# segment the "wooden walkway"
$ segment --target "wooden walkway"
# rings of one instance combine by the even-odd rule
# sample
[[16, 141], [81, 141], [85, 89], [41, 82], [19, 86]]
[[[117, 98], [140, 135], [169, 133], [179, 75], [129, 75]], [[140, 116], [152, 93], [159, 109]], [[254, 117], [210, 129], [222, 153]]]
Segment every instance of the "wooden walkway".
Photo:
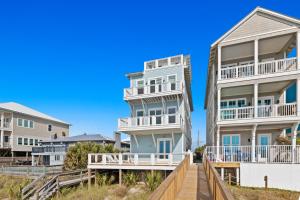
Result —
[[189, 168], [183, 181], [183, 185], [176, 198], [176, 200], [210, 200], [211, 198], [209, 191], [208, 184], [204, 169], [202, 164], [198, 165], [194, 164], [189, 167]]

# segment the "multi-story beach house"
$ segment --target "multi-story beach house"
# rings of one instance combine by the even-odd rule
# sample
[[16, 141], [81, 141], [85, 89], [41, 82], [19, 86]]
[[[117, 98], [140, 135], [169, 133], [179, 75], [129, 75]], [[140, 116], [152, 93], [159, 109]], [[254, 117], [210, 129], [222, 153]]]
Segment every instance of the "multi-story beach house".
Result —
[[[191, 113], [193, 109], [191, 90], [191, 71], [190, 56], [186, 55], [178, 55], [176, 56], [148, 61], [144, 63], [144, 70], [141, 72], [131, 73], [126, 75], [130, 82], [129, 88], [124, 88], [124, 99], [130, 107], [130, 113], [128, 117], [118, 119], [118, 131], [129, 135], [131, 139], [130, 146], [130, 154], [124, 155], [117, 155], [113, 158], [109, 156], [102, 157], [97, 160], [101, 162], [94, 161], [97, 157], [90, 154], [89, 168], [110, 168], [127, 169], [131, 167], [135, 169], [174, 169], [177, 164], [182, 160], [184, 153], [191, 149], [191, 145], [192, 141], [191, 132], [192, 127], [191, 122]], [[127, 162], [134, 164], [134, 166], [123, 166], [120, 164]], [[167, 165], [163, 167], [163, 162]]]
[[[259, 163], [300, 163], [300, 148], [296, 144], [297, 131], [300, 119], [300, 20], [262, 8], [258, 7], [211, 45], [209, 59], [208, 74], [205, 105], [207, 113], [207, 150], [207, 155], [211, 161], [224, 162]], [[267, 174], [274, 171], [273, 178], [281, 166], [269, 165], [262, 165], [252, 168], [257, 165], [252, 164], [244, 168], [243, 175], [247, 172], [259, 171]], [[292, 137], [291, 145], [281, 145], [277, 138], [286, 136], [286, 129], [291, 129]], [[252, 176], [262, 182], [264, 177]], [[250, 172], [249, 177], [242, 180], [244, 181], [252, 180]], [[266, 170], [261, 169], [267, 166]]]
[[23, 156], [27, 155], [32, 152], [32, 147], [38, 146], [39, 142], [44, 140], [48, 140], [52, 138], [59, 138], [64, 137], [69, 135], [69, 128], [70, 124], [67, 123], [47, 115], [17, 103], [10, 102], [8, 103], [0, 103], [0, 150], [3, 152], [11, 152], [13, 156]]

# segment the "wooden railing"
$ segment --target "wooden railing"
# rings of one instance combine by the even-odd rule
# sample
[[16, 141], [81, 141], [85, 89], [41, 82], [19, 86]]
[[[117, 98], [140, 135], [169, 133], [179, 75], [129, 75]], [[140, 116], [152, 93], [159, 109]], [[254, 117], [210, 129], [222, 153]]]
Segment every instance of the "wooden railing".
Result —
[[207, 177], [210, 193], [213, 200], [234, 200], [234, 198], [232, 194], [225, 184], [221, 179], [221, 178], [216, 170], [211, 164], [209, 160], [207, 159], [206, 155], [204, 155], [203, 162], [205, 172]]
[[175, 199], [179, 191], [181, 190], [184, 178], [188, 169], [190, 165], [190, 155], [186, 155], [184, 159], [181, 163], [181, 164], [177, 166], [175, 170], [166, 178], [154, 192], [150, 195], [149, 200], [162, 200], [166, 199], [170, 200]]

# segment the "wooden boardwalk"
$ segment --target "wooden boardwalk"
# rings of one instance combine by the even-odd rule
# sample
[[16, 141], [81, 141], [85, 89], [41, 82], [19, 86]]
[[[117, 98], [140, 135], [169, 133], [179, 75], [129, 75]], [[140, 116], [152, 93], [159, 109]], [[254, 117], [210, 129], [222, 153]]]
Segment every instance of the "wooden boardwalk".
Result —
[[204, 170], [202, 163], [198, 165], [194, 164], [189, 167], [189, 168], [183, 181], [183, 185], [176, 198], [176, 200], [209, 200], [211, 199], [209, 191], [207, 179]]

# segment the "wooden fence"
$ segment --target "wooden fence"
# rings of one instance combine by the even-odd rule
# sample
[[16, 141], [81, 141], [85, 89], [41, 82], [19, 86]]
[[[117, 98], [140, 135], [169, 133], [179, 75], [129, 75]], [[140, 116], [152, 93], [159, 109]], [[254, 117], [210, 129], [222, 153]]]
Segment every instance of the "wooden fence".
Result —
[[160, 185], [154, 192], [150, 195], [149, 200], [168, 200], [175, 199], [178, 193], [182, 187], [184, 177], [190, 165], [190, 155], [186, 155], [185, 158], [176, 168]]
[[234, 198], [232, 194], [225, 184], [221, 179], [221, 178], [216, 170], [211, 164], [206, 155], [204, 155], [203, 160], [204, 169], [208, 180], [208, 183], [211, 196], [213, 200], [234, 200]]

